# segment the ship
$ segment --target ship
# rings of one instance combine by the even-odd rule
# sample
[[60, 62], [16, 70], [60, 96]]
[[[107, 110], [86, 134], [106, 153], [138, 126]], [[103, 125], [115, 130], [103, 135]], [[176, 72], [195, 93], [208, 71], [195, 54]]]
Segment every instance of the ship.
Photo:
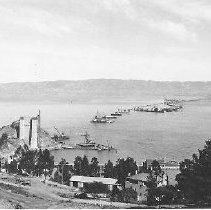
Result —
[[105, 115], [104, 117], [100, 117], [96, 115], [94, 118], [94, 119], [91, 120], [92, 123], [112, 123], [115, 121], [108, 119]]
[[117, 119], [117, 116], [107, 115], [105, 115], [104, 118], [109, 119]]
[[60, 143], [64, 143], [64, 141], [69, 139], [69, 136], [65, 135], [62, 131], [61, 133], [54, 125], [54, 128], [57, 132], [59, 134], [56, 134], [53, 136], [51, 138]]
[[98, 144], [94, 141], [90, 139], [90, 135], [87, 132], [81, 136], [85, 137], [84, 138], [84, 142], [78, 143], [72, 148], [74, 149], [89, 150], [95, 150], [99, 151], [106, 150], [110, 151], [111, 150], [117, 150], [108, 144], [109, 145], [106, 145]]
[[122, 116], [122, 114], [121, 113], [117, 111], [118, 112], [111, 113], [111, 116]]

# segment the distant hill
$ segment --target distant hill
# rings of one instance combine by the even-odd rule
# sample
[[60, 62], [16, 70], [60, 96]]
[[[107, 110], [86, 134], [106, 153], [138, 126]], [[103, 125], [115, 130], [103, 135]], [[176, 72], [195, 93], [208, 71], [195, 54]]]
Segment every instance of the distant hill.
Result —
[[91, 80], [68, 81], [57, 81], [35, 82], [13, 83], [4, 83], [0, 84], [0, 101], [34, 101], [71, 102], [99, 102], [122, 101], [142, 100], [146, 98], [173, 97], [188, 98], [202, 98], [211, 96], [211, 82], [162, 82], [154, 81], [132, 80], [103, 79], [102, 79], [89, 79]]

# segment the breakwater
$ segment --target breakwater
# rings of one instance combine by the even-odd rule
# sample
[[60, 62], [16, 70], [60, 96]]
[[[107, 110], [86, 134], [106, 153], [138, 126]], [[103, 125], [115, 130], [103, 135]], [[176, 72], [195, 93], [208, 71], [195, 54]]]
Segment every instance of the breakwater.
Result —
[[142, 105], [134, 107], [134, 111], [150, 112], [161, 113], [177, 111], [183, 108], [183, 106], [181, 102], [180, 101], [176, 101], [176, 103], [174, 99], [174, 103], [169, 101], [167, 102], [166, 100], [164, 103], [154, 104], [146, 105]]

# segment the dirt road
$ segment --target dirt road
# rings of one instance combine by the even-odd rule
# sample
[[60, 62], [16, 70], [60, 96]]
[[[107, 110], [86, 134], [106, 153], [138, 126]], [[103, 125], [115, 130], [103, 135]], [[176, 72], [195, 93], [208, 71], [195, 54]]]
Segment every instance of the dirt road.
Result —
[[76, 199], [72, 197], [73, 193], [72, 189], [67, 186], [59, 185], [52, 183], [44, 183], [38, 178], [26, 178], [18, 176], [11, 175], [3, 173], [0, 173], [0, 208], [11, 208], [20, 207], [26, 209], [32, 209], [59, 208], [84, 209], [89, 208], [87, 209], [112, 208], [126, 208], [137, 207], [137, 205], [131, 204], [127, 204], [115, 202], [110, 202], [98, 200], [88, 200]]

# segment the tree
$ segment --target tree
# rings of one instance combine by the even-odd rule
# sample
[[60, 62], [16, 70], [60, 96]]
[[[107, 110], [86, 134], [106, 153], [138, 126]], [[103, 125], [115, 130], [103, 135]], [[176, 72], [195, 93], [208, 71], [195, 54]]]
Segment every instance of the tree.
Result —
[[32, 175], [35, 169], [35, 151], [29, 150], [25, 150], [27, 149], [26, 146], [22, 153], [19, 161], [19, 168], [21, 171], [25, 171], [27, 174]]
[[192, 159], [193, 160], [187, 159], [180, 163], [180, 169], [181, 173], [176, 176], [176, 180], [178, 183], [178, 189], [182, 192], [184, 197], [187, 201], [191, 203], [203, 205], [207, 204], [211, 205], [211, 140], [209, 140], [205, 142], [205, 144], [204, 149], [200, 150], [198, 156], [195, 154], [193, 154]]
[[89, 163], [88, 159], [86, 155], [85, 154], [82, 160], [82, 166], [81, 175], [85, 176], [89, 176], [90, 172]]
[[77, 175], [82, 175], [82, 167], [83, 167], [82, 163], [83, 161], [81, 157], [79, 156], [78, 155], [75, 159], [74, 164], [74, 174]]
[[7, 133], [3, 133], [0, 139], [0, 147], [4, 146], [8, 139], [8, 134]]
[[134, 159], [130, 157], [127, 157], [126, 161], [125, 159], [125, 168], [128, 174], [133, 175], [135, 174], [138, 169], [138, 167]]
[[68, 164], [68, 162], [64, 159], [62, 158], [61, 162], [59, 163], [58, 168], [59, 174], [61, 174], [61, 184], [69, 185], [69, 181], [71, 176], [70, 170]]
[[89, 165], [90, 171], [90, 176], [95, 177], [99, 176], [99, 172], [100, 168], [98, 164], [99, 163], [96, 157], [93, 157], [91, 161], [91, 164]]
[[46, 176], [52, 173], [54, 166], [54, 157], [50, 155], [50, 154], [49, 150], [45, 149], [43, 152], [42, 160], [44, 172], [45, 180], [46, 178]]
[[128, 175], [128, 169], [127, 171], [125, 165], [125, 161], [122, 157], [122, 159], [118, 159], [117, 162], [116, 167], [115, 165], [116, 177], [118, 180], [119, 184], [121, 184], [124, 189], [125, 185], [125, 182], [126, 178]]
[[107, 164], [105, 164], [104, 171], [104, 177], [107, 178], [115, 178], [115, 169], [112, 162], [109, 160]]
[[137, 192], [131, 188], [127, 188], [122, 190], [117, 189], [119, 188], [114, 188], [111, 194], [111, 201], [126, 202], [126, 203], [135, 202], [137, 201]]
[[108, 189], [106, 185], [101, 182], [92, 182], [94, 183], [89, 183], [85, 185], [85, 192], [88, 193], [98, 194], [101, 193], [107, 193], [108, 191]]
[[123, 192], [123, 197], [124, 197], [123, 201], [127, 203], [129, 203], [137, 201], [137, 192], [131, 188], [126, 188]]
[[154, 174], [156, 177], [156, 178], [160, 175], [161, 175], [162, 172], [159, 162], [155, 160], [154, 159], [151, 165], [151, 170]]
[[134, 175], [136, 172], [138, 168], [136, 163], [133, 158], [128, 157], [125, 161], [122, 157], [122, 159], [118, 159], [115, 167], [115, 172], [116, 178], [117, 178], [119, 183], [124, 187], [125, 185], [126, 176], [127, 177], [130, 175]]
[[18, 169], [17, 165], [18, 167], [17, 162], [16, 160], [12, 160], [10, 163], [9, 165], [8, 163], [7, 169], [9, 173], [13, 173], [14, 174], [18, 173]]

